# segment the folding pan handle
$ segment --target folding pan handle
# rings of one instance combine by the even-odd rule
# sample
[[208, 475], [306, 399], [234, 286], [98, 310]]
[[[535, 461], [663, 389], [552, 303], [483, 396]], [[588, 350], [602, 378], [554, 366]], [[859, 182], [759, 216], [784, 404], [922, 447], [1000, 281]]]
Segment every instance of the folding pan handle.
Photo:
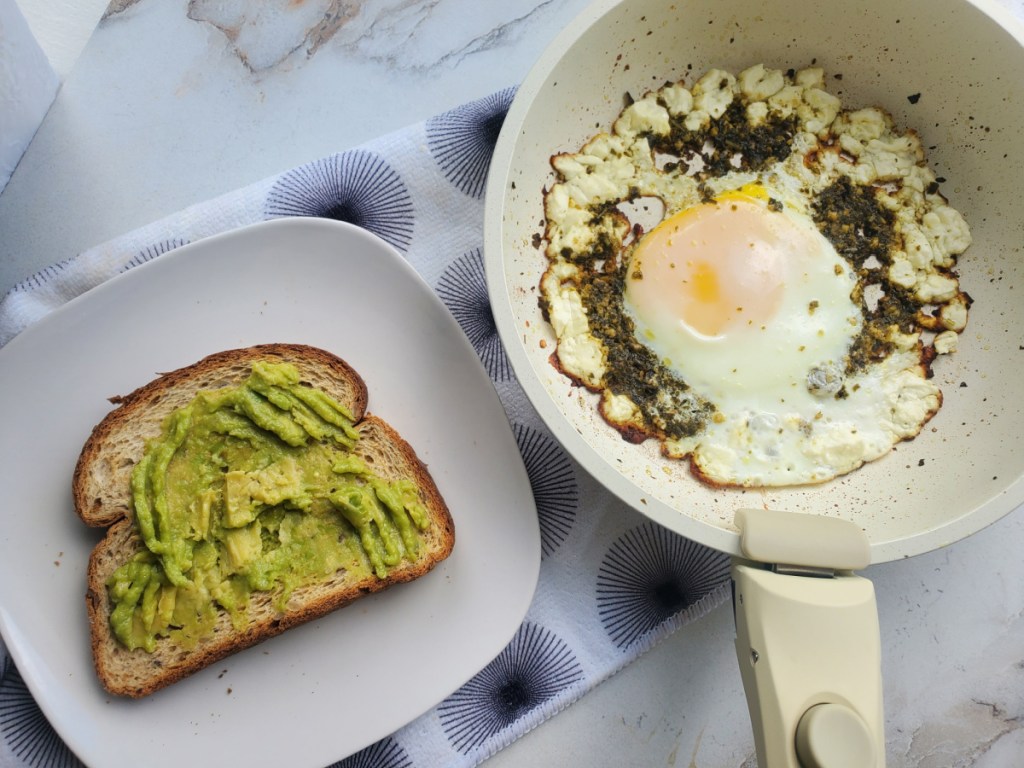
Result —
[[740, 510], [736, 516], [744, 558], [735, 558], [732, 566], [737, 656], [752, 721], [759, 765], [763, 768], [884, 768], [885, 756], [879, 627], [873, 584], [851, 571], [868, 566], [870, 558], [866, 537], [856, 525], [837, 519], [767, 510]]

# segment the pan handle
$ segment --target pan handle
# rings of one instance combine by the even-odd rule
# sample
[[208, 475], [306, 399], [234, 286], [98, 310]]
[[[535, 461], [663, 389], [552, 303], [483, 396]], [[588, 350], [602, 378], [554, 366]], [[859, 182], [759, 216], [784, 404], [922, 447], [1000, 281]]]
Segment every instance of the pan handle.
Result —
[[740, 510], [736, 515], [744, 558], [735, 558], [732, 567], [737, 656], [751, 716], [759, 765], [763, 768], [883, 768], [885, 762], [880, 638], [873, 583], [851, 572], [869, 564], [868, 542], [859, 528], [842, 520], [770, 510]]

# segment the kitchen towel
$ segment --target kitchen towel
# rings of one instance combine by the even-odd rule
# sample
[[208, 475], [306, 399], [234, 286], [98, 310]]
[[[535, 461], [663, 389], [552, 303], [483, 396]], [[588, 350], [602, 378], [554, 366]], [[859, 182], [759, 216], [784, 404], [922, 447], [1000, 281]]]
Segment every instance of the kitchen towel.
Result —
[[[510, 87], [364, 145], [324, 157], [179, 212], [51, 266], [17, 285], [0, 302], [0, 344], [75, 296], [120, 273], [204, 237], [280, 216], [320, 216], [351, 222], [379, 236], [401, 252], [449, 308], [482, 359], [509, 416], [533, 490], [541, 534], [542, 556], [538, 587], [528, 612], [508, 646], [473, 678], [431, 710], [388, 737], [353, 755], [340, 755], [332, 767], [423, 768], [475, 766], [574, 701], [675, 630], [729, 599], [729, 557], [668, 532], [622, 504], [575, 464], [550, 434], [516, 383], [498, 336], [489, 305], [482, 260], [484, 184], [495, 141], [515, 90]], [[73, 766], [79, 763], [45, 721], [4, 648], [0, 673], [0, 766]]]

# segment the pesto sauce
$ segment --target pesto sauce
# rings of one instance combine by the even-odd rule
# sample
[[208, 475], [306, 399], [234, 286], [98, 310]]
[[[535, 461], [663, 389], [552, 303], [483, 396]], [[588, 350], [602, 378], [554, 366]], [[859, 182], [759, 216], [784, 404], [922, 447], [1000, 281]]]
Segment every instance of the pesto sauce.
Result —
[[113, 606], [110, 621], [115, 637], [129, 649], [155, 650], [158, 638], [167, 638], [187, 650], [211, 632], [221, 612], [228, 612], [236, 628], [245, 627], [251, 593], [275, 591], [275, 606], [282, 611], [293, 589], [342, 570], [385, 578], [390, 568], [415, 555], [429, 521], [415, 485], [409, 480], [388, 481], [374, 475], [367, 463], [352, 450], [359, 438], [350, 412], [323, 392], [301, 384], [297, 369], [288, 363], [257, 362], [245, 382], [236, 387], [200, 392], [190, 404], [167, 417], [161, 436], [149, 441], [130, 479], [136, 528], [146, 548], [116, 570], [106, 583]]
[[[898, 248], [895, 232], [895, 214], [883, 205], [874, 186], [856, 184], [845, 177], [841, 177], [818, 194], [813, 207], [814, 220], [823, 234], [861, 278], [861, 285], [870, 284], [872, 278], [864, 263], [874, 259], [885, 268], [892, 264], [892, 252]], [[864, 307], [865, 322], [851, 345], [846, 362], [846, 374], [851, 375], [888, 357], [895, 347], [892, 337], [893, 327], [904, 333], [915, 333], [920, 306], [911, 292], [890, 283], [873, 308]], [[863, 296], [857, 295], [858, 304]]]

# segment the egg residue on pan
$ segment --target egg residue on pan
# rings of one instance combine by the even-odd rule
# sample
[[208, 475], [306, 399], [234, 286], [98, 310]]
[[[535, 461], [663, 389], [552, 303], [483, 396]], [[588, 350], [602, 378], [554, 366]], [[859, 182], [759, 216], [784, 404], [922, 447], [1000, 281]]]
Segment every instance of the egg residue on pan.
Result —
[[596, 135], [578, 151], [551, 158], [558, 179], [545, 193], [547, 269], [541, 281], [541, 307], [558, 340], [553, 362], [574, 381], [600, 394], [598, 407], [605, 420], [632, 442], [658, 438], [665, 456], [689, 460], [694, 474], [708, 483], [725, 486], [781, 486], [824, 482], [887, 454], [897, 442], [913, 438], [941, 406], [942, 395], [929, 370], [936, 355], [955, 351], [971, 303], [952, 269], [971, 240], [966, 220], [946, 202], [915, 131], [899, 131], [882, 108], [843, 109], [839, 99], [826, 91], [821, 68], [783, 72], [758, 65], [736, 74], [713, 68], [689, 87], [673, 82], [628, 104], [609, 132]]

